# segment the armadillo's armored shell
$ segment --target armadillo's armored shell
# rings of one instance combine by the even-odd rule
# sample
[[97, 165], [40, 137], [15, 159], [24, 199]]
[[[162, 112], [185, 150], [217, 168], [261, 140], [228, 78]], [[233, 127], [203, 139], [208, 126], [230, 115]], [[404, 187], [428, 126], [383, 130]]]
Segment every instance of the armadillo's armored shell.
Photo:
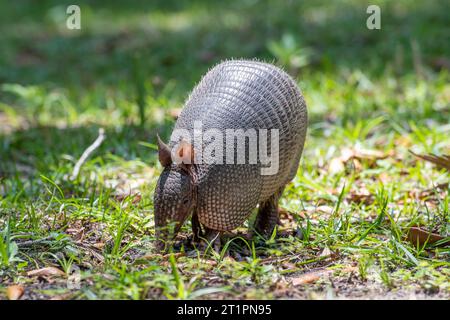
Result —
[[[261, 175], [260, 164], [217, 165], [211, 164], [200, 164], [195, 167], [198, 178], [197, 212], [201, 223], [212, 229], [219, 230], [231, 230], [241, 225], [257, 205], [265, 200], [295, 177], [304, 144], [307, 125], [307, 112], [304, 99], [295, 81], [286, 73], [273, 65], [256, 61], [232, 60], [221, 63], [210, 70], [192, 92], [177, 121], [175, 129], [187, 129], [193, 133], [194, 121], [201, 121], [203, 131], [213, 128], [221, 130], [230, 129], [279, 129], [279, 171], [273, 175]], [[171, 147], [177, 141], [171, 140]]]

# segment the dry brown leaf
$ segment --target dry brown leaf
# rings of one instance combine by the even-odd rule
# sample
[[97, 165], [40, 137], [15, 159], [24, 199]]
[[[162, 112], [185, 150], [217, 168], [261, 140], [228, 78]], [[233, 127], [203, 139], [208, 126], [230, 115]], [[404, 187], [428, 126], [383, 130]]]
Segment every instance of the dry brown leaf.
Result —
[[358, 267], [353, 266], [350, 266], [346, 267], [340, 271], [346, 273], [355, 272], [359, 270]]
[[296, 265], [293, 263], [286, 261], [288, 262], [283, 262], [281, 265], [281, 267], [285, 270], [292, 270], [296, 269]]
[[332, 214], [334, 210], [334, 207], [323, 205], [316, 207], [316, 211], [321, 212], [327, 214]]
[[295, 214], [296, 215], [303, 219], [306, 219], [306, 215], [305, 213], [301, 211], [296, 213], [294, 212], [289, 211], [283, 208], [279, 208], [279, 215], [280, 219], [285, 219], [291, 221], [295, 220], [294, 219]]
[[165, 254], [162, 256], [164, 260], [165, 259], [169, 259], [172, 254], [175, 258], [177, 258], [185, 256], [185, 253], [183, 252], [178, 252], [176, 253], [171, 253]]
[[378, 150], [365, 149], [357, 148], [343, 148], [339, 157], [333, 158], [330, 162], [328, 168], [328, 172], [331, 174], [336, 174], [345, 171], [345, 165], [348, 161], [352, 160], [353, 167], [357, 171], [361, 170], [362, 166], [359, 160], [363, 159], [370, 160], [374, 160], [383, 159], [394, 154], [388, 154]]
[[354, 170], [357, 171], [361, 171], [363, 168], [361, 162], [357, 159], [356, 158], [352, 160]]
[[104, 248], [105, 244], [106, 243], [100, 242], [96, 243], [95, 242], [92, 246], [97, 249], [101, 249]]
[[432, 188], [430, 188], [425, 190], [415, 189], [409, 191], [408, 193], [411, 198], [423, 199], [428, 198], [432, 196], [437, 194], [438, 192], [445, 191], [449, 187], [449, 183], [443, 183], [441, 184], [436, 185]]
[[356, 192], [350, 192], [347, 198], [349, 201], [357, 203], [363, 203], [368, 205], [369, 204], [373, 203], [374, 199], [374, 197], [366, 188], [362, 187]]
[[419, 158], [432, 163], [434, 164], [439, 168], [443, 168], [449, 171], [450, 171], [450, 155], [445, 155], [439, 156], [432, 154], [427, 155], [423, 155], [417, 154], [409, 150], [413, 155]]
[[[417, 245], [415, 244], [423, 245], [426, 243], [428, 244], [432, 244], [444, 239], [446, 238], [438, 234], [434, 233], [431, 232], [419, 227], [412, 227], [409, 229], [408, 236], [407, 234], [408, 239], [412, 244]], [[443, 246], [449, 244], [449, 240], [445, 243], [441, 244]]]
[[355, 272], [359, 269], [358, 268], [353, 266], [349, 266], [339, 270], [335, 270], [327, 269], [303, 274], [298, 277], [292, 278], [291, 282], [294, 286], [312, 283], [327, 275], [329, 275], [333, 273], [333, 272], [337, 272], [348, 273]]
[[394, 155], [391, 153], [385, 153], [379, 150], [363, 149], [361, 149], [356, 151], [354, 157], [360, 159], [375, 159], [373, 160], [380, 159], [384, 159], [388, 157]]
[[311, 273], [307, 273], [303, 274], [298, 277], [292, 278], [292, 285], [295, 286], [312, 283], [320, 279], [321, 276], [323, 276], [324, 272], [309, 272]]
[[331, 251], [329, 247], [325, 247], [319, 255], [318, 257], [322, 258], [323, 259], [336, 259], [339, 255], [339, 251]]
[[332, 255], [332, 254], [331, 250], [327, 247], [325, 247], [319, 256], [322, 257], [327, 257]]
[[346, 148], [341, 151], [341, 159], [345, 162], [349, 161], [351, 159], [370, 159], [374, 160], [387, 158], [387, 157], [391, 155], [383, 152], [379, 150], [369, 149], [355, 148], [349, 149], [351, 148]]
[[38, 269], [27, 272], [27, 275], [30, 276], [52, 276], [61, 277], [66, 275], [63, 271], [55, 267], [47, 267], [39, 269]]
[[[218, 265], [217, 261], [208, 259], [208, 260], [203, 261], [205, 265], [208, 265], [214, 267]], [[235, 262], [235, 261], [232, 257], [228, 257], [227, 261], [228, 259], [231, 262]]]
[[7, 296], [9, 300], [17, 300], [21, 298], [24, 293], [25, 290], [23, 286], [21, 285], [12, 285], [7, 288]]

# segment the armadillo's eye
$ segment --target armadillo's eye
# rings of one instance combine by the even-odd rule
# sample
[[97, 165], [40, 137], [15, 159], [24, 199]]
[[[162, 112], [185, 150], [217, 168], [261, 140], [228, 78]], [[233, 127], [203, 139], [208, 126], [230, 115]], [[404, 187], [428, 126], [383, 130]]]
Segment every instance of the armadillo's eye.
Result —
[[187, 196], [186, 198], [184, 198], [182, 203], [184, 204], [182, 205], [187, 205], [189, 203], [189, 199]]

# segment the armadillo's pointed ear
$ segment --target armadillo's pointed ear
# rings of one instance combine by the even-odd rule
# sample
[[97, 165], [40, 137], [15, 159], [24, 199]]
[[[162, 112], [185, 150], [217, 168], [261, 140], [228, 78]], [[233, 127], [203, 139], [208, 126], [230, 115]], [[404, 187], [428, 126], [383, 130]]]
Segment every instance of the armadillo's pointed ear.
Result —
[[169, 147], [162, 141], [158, 134], [157, 135], [158, 151], [159, 161], [163, 167], [167, 167], [171, 165], [172, 164], [171, 151]]
[[175, 153], [175, 162], [178, 164], [186, 166], [194, 163], [194, 150], [193, 145], [185, 140], [182, 140], [179, 144], [179, 145]]

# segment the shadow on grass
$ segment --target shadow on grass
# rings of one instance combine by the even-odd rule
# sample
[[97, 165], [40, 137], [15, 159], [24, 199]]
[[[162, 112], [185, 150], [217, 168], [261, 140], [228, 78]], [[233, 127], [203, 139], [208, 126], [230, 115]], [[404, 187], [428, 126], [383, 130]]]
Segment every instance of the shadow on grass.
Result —
[[[94, 125], [77, 127], [61, 128], [53, 126], [38, 126], [16, 131], [6, 134], [0, 135], [0, 139], [3, 143], [0, 158], [0, 178], [12, 178], [17, 174], [23, 178], [39, 174], [49, 175], [67, 174], [71, 172], [74, 164], [85, 150], [97, 138], [99, 126]], [[126, 125], [119, 128], [105, 127], [106, 138], [100, 147], [94, 151], [90, 158], [98, 158], [100, 162], [106, 156], [127, 160], [140, 160], [153, 165], [156, 160], [156, 151], [150, 148], [147, 143], [156, 143], [156, 132], [159, 132], [165, 139], [168, 125], [154, 126], [150, 129], [132, 125]]]

